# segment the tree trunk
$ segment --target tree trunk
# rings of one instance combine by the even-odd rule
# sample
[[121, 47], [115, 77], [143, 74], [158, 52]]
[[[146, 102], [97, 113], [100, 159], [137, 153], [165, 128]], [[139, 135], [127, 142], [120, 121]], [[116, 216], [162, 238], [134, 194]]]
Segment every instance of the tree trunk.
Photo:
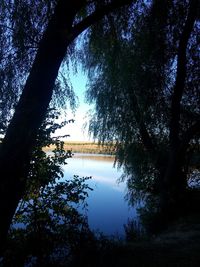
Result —
[[183, 168], [184, 167], [185, 159], [185, 152], [180, 149], [174, 149], [169, 153], [169, 157], [167, 166], [164, 175], [161, 186], [161, 212], [164, 216], [166, 220], [166, 221], [170, 220], [174, 218], [179, 214], [180, 215], [183, 211], [183, 210], [185, 195], [187, 187], [187, 182], [186, 175]]
[[41, 42], [29, 76], [12, 120], [9, 126], [0, 150], [0, 173], [1, 177], [0, 186], [0, 212], [1, 216], [0, 225], [0, 243], [1, 249], [5, 242], [6, 236], [11, 222], [19, 201], [22, 197], [26, 180], [31, 153], [38, 130], [45, 116], [49, 103], [51, 99], [54, 85], [60, 65], [66, 53], [67, 47], [69, 43], [67, 37], [71, 30], [74, 17], [77, 11], [75, 5], [67, 3], [67, 8], [64, 0], [60, 1], [55, 10], [55, 14], [49, 24]]
[[[186, 21], [180, 36], [177, 57], [177, 65], [175, 85], [174, 86], [172, 95], [171, 112], [171, 117], [169, 131], [170, 151], [168, 159], [168, 162], [162, 182], [161, 195], [161, 208], [163, 212], [172, 216], [176, 215], [180, 210], [181, 203], [184, 198], [187, 185], [186, 175], [184, 172], [183, 167], [185, 162], [185, 158], [187, 143], [190, 140], [181, 140], [181, 125], [180, 121], [181, 115], [181, 103], [185, 88], [185, 82], [187, 71], [187, 48], [190, 37], [193, 30], [194, 24], [197, 17], [198, 4], [198, 0], [189, 0], [189, 7]], [[194, 124], [197, 126], [191, 128], [198, 130], [198, 124]], [[186, 135], [191, 135], [190, 130]]]

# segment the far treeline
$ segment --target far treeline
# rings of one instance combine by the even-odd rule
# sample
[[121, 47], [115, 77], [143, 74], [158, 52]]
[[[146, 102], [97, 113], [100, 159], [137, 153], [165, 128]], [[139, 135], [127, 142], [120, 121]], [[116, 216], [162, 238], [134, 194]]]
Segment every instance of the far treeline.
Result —
[[[69, 193], [66, 203], [71, 201], [77, 203], [86, 198], [88, 188], [84, 184], [85, 178], [79, 182], [77, 176], [72, 184], [56, 184], [57, 178], [63, 176], [61, 164], [65, 164], [65, 159], [71, 156], [70, 148], [65, 151], [63, 143], [53, 138], [51, 134], [68, 123], [67, 120], [60, 124], [56, 123], [60, 111], [69, 107], [76, 108], [76, 99], [70, 81], [71, 67], [76, 72], [81, 65], [88, 78], [86, 97], [87, 101], [94, 104], [94, 110], [90, 112], [89, 133], [101, 144], [115, 144], [116, 164], [122, 167], [127, 185], [128, 199], [131, 204], [145, 198], [145, 207], [139, 211], [142, 219], [153, 226], [161, 229], [171, 221], [189, 211], [199, 209], [200, 157], [200, 49], [200, 9], [198, 0], [151, 0], [147, 1], [139, 0], [16, 0], [0, 0], [0, 133], [2, 140], [0, 147], [0, 252], [5, 250], [6, 242], [16, 210], [25, 202], [29, 206], [31, 196], [34, 205], [30, 207], [32, 216], [19, 214], [18, 219], [29, 221], [26, 236], [27, 240], [43, 237], [49, 245], [48, 239], [59, 229], [61, 237], [70, 237], [69, 229], [73, 229], [74, 218], [80, 218], [71, 205], [66, 206], [63, 202], [64, 190]], [[57, 227], [59, 213], [77, 215], [66, 217], [67, 230], [66, 235], [61, 234], [64, 226]], [[46, 155], [41, 148], [55, 144], [54, 156]], [[44, 218], [49, 220], [52, 226], [45, 229]], [[49, 209], [57, 216], [53, 222], [49, 213]], [[34, 222], [37, 235], [31, 230], [32, 218]], [[80, 236], [78, 230], [87, 228], [76, 225], [75, 232]], [[21, 232], [15, 232], [17, 241]], [[37, 255], [47, 255], [41, 251]], [[42, 209], [41, 205], [46, 205], [46, 209]]]
[[[115, 146], [116, 145], [107, 143], [108, 144], [99, 144], [94, 142], [90, 142], [84, 141], [86, 142], [76, 141], [64, 141], [63, 147], [65, 151], [71, 151], [72, 155], [74, 153], [81, 153], [98, 154], [115, 155], [116, 149], [115, 151]], [[44, 151], [52, 151], [55, 147], [55, 146], [44, 147]]]

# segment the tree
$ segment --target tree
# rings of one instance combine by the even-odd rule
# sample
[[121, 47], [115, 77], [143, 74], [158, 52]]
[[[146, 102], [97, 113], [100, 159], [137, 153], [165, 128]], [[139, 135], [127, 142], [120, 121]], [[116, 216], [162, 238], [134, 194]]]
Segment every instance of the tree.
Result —
[[95, 102], [96, 111], [92, 116], [90, 124], [90, 132], [101, 142], [113, 142], [117, 150], [116, 160], [119, 165], [124, 167], [129, 189], [129, 196], [134, 200], [137, 196], [153, 194], [159, 196], [159, 207], [166, 216], [174, 216], [180, 206], [184, 207], [187, 202], [183, 202], [188, 186], [188, 181], [192, 171], [199, 170], [199, 165], [194, 164], [194, 158], [199, 150], [200, 126], [200, 112], [199, 105], [200, 101], [199, 78], [199, 10], [198, 1], [194, 0], [188, 1], [139, 1], [128, 7], [121, 17], [120, 12], [107, 16], [100, 24], [92, 26], [85, 44], [85, 49], [82, 61], [86, 69], [89, 68], [90, 84], [87, 93], [88, 102]]
[[[2, 62], [1, 75], [3, 87], [1, 93], [5, 95], [5, 89], [9, 87], [9, 100], [5, 97], [6, 101], [6, 105], [2, 105], [2, 115], [5, 110], [4, 107], [11, 102], [11, 113], [5, 115], [10, 121], [6, 125], [6, 121], [2, 119], [2, 126], [6, 128], [6, 133], [0, 148], [0, 171], [1, 175], [0, 190], [0, 211], [1, 215], [0, 228], [0, 235], [1, 245], [3, 245], [14, 213], [20, 200], [24, 193], [31, 155], [39, 128], [43, 120], [53, 93], [55, 83], [61, 63], [66, 56], [67, 50], [76, 37], [91, 25], [100, 20], [103, 16], [120, 7], [131, 2], [118, 0], [108, 1], [94, 1], [84, 0], [66, 1], [62, 0], [54, 1], [28, 1], [1, 1], [0, 7], [2, 12], [1, 19], [2, 23], [0, 28], [2, 33], [1, 42], [6, 41], [6, 47], [2, 45], [1, 52], [1, 58]], [[16, 69], [11, 63], [12, 59], [17, 62]], [[10, 74], [9, 78], [5, 78], [5, 74]]]

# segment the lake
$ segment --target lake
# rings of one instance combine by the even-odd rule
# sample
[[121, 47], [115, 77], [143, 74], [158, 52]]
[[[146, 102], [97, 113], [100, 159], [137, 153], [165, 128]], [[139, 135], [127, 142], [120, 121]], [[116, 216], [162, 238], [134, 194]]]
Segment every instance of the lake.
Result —
[[120, 237], [124, 237], [124, 224], [126, 224], [129, 219], [137, 217], [136, 209], [128, 207], [128, 203], [124, 200], [125, 192], [126, 188], [125, 183], [118, 183], [117, 180], [121, 176], [122, 172], [113, 167], [114, 157], [104, 155], [84, 154], [75, 154], [73, 157], [67, 160], [68, 164], [63, 166], [64, 170], [64, 178], [68, 179], [74, 175], [77, 175], [81, 177], [92, 176], [92, 179], [88, 181], [89, 186], [95, 190], [89, 192], [89, 196], [87, 200], [88, 206], [88, 213], [87, 211], [89, 225], [92, 230], [99, 231], [106, 235], [116, 235]]

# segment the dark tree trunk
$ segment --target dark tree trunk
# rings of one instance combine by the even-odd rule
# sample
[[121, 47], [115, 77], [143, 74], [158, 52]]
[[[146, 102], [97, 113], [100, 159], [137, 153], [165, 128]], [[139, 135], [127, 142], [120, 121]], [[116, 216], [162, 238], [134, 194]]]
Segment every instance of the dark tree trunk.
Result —
[[13, 216], [19, 201], [22, 197], [26, 180], [31, 153], [38, 130], [45, 116], [47, 108], [51, 99], [54, 85], [60, 65], [66, 52], [67, 47], [69, 43], [67, 37], [72, 27], [72, 23], [78, 7], [73, 4], [66, 4], [65, 1], [60, 1], [55, 10], [55, 14], [49, 24], [40, 45], [29, 76], [12, 120], [9, 126], [0, 151], [0, 173], [1, 177], [0, 186], [0, 213], [1, 217], [0, 224], [0, 243], [2, 247], [5, 242], [5, 239]]
[[173, 149], [169, 154], [168, 163], [165, 170], [164, 174], [162, 178], [160, 195], [161, 197], [161, 212], [164, 216], [166, 222], [176, 217], [181, 214], [182, 214], [183, 211], [187, 187], [187, 179], [186, 174], [184, 169], [185, 163], [185, 151], [184, 151], [179, 148], [175, 149]]
[[171, 111], [171, 115], [169, 129], [170, 132], [169, 139], [170, 144], [168, 160], [164, 175], [161, 180], [161, 208], [164, 214], [169, 214], [170, 217], [174, 215], [180, 211], [181, 202], [183, 202], [185, 193], [187, 186], [186, 174], [184, 172], [183, 168], [185, 164], [185, 160], [186, 148], [192, 136], [194, 129], [198, 131], [199, 124], [198, 123], [191, 127], [186, 133], [184, 138], [183, 131], [181, 131], [181, 124], [180, 120], [181, 116], [181, 103], [184, 92], [185, 86], [185, 82], [187, 71], [187, 48], [188, 44], [194, 25], [196, 18], [197, 18], [198, 2], [197, 0], [190, 0], [188, 12], [184, 27], [182, 33], [180, 37], [178, 50], [177, 57], [177, 64], [176, 79], [174, 87], [172, 96]]

